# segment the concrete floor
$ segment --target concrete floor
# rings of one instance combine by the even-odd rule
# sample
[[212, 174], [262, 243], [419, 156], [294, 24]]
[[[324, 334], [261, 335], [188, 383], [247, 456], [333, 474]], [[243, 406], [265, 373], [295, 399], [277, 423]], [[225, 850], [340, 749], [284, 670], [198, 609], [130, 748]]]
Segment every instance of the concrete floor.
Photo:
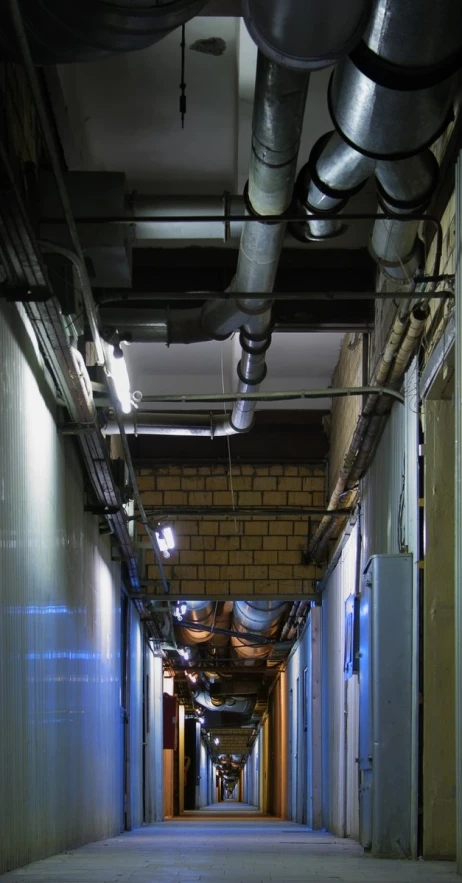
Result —
[[364, 855], [361, 848], [352, 841], [338, 839], [325, 833], [311, 832], [301, 826], [266, 817], [250, 807], [226, 802], [213, 809], [187, 813], [185, 817], [150, 826], [46, 859], [0, 877], [2, 883], [135, 883], [193, 883], [198, 880], [207, 883], [266, 883], [273, 880], [283, 883], [316, 883], [329, 880], [392, 883], [461, 883], [452, 863], [443, 863], [376, 860]]

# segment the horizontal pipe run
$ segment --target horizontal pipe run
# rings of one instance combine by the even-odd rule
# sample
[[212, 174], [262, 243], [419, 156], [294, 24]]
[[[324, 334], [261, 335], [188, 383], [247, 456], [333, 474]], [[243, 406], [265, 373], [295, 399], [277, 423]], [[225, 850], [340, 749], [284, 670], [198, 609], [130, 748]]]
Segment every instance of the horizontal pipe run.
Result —
[[[215, 634], [225, 635], [231, 637], [232, 636], [245, 639], [260, 644], [273, 644], [278, 642], [276, 640], [257, 634], [248, 632], [244, 633], [239, 633], [229, 629], [224, 629], [213, 626], [208, 626], [200, 623], [183, 620], [181, 623], [181, 628], [186, 628], [194, 630], [205, 631]], [[193, 664], [191, 668], [195, 668]]]
[[[244, 298], [258, 300], [269, 296], [269, 292], [254, 292], [248, 293], [229, 291], [212, 292], [192, 291], [185, 292], [129, 291], [122, 289], [106, 295], [98, 300], [99, 305], [125, 301], [128, 305], [137, 300], [148, 301], [201, 300], [226, 300]], [[310, 292], [271, 292], [271, 300], [321, 301], [326, 300], [348, 301], [353, 300], [406, 300], [409, 296], [409, 292], [378, 292], [372, 291], [322, 291]], [[444, 290], [435, 292], [419, 292], [419, 299], [436, 299], [453, 298], [455, 293], [451, 290]], [[436, 277], [427, 277], [415, 281], [426, 282], [443, 281]]]
[[[118, 224], [165, 223], [197, 223], [197, 216], [193, 215], [152, 217], [142, 217], [136, 216], [128, 217], [124, 215], [113, 215], [111, 216], [84, 216], [75, 218], [77, 223], [84, 225], [107, 224], [111, 225]], [[380, 211], [375, 213], [371, 212], [352, 213], [343, 211], [339, 216], [345, 220], [358, 221], [382, 219], [396, 219], [396, 213]], [[263, 223], [260, 215], [228, 215], [219, 216], [211, 215], [202, 217], [201, 221], [208, 223], [231, 221], [250, 223]], [[288, 214], [276, 215], [271, 215], [271, 223], [293, 223], [306, 221], [306, 215], [296, 212]], [[428, 221], [440, 227], [440, 221], [432, 215], [428, 215], [423, 212], [415, 212], [408, 215], [402, 220], [411, 221]], [[40, 224], [64, 224], [65, 220], [59, 217], [40, 218]], [[322, 219], [331, 220], [338, 220], [339, 213], [325, 211]]]
[[249, 393], [209, 394], [178, 394], [174, 395], [164, 394], [143, 396], [142, 402], [157, 403], [214, 403], [233, 402], [239, 399], [251, 401], [287, 401], [305, 399], [351, 397], [367, 394], [379, 396], [389, 396], [404, 404], [404, 396], [396, 390], [391, 388], [371, 386], [360, 387], [313, 389], [286, 391]]
[[316, 517], [330, 516], [334, 514], [343, 517], [351, 515], [351, 509], [345, 508], [333, 511], [326, 508], [314, 507], [293, 507], [289, 506], [281, 507], [271, 507], [259, 506], [252, 509], [228, 506], [188, 507], [177, 506], [173, 508], [160, 506], [152, 506], [146, 505], [146, 511], [155, 512], [160, 518], [165, 516], [182, 518], [189, 517], [213, 517], [220, 515], [232, 514], [240, 519], [247, 517], [252, 518], [270, 516], [278, 517], [293, 516], [307, 517], [311, 516]]

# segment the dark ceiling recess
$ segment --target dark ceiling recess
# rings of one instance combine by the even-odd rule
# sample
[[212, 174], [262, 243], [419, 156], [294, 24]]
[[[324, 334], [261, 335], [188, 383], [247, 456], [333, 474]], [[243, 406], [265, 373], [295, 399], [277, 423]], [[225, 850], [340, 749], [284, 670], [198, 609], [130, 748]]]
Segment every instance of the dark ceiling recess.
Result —
[[[327, 457], [328, 447], [328, 439], [323, 428], [323, 419], [328, 412], [320, 410], [280, 410], [278, 411], [257, 411], [254, 426], [251, 432], [237, 435], [230, 440], [233, 462], [251, 462], [296, 463], [321, 462]], [[205, 438], [162, 436], [141, 436], [128, 438], [132, 457], [138, 467], [151, 466], [160, 462], [228, 463], [229, 457], [226, 436], [212, 440]]]
[[[276, 278], [275, 291], [299, 293], [320, 292], [351, 292], [351, 298], [343, 296], [339, 300], [310, 299], [305, 302], [299, 299], [276, 300], [273, 309], [274, 328], [286, 331], [295, 330], [357, 331], [366, 330], [372, 326], [374, 306], [373, 300], [355, 298], [355, 294], [375, 289], [376, 266], [366, 249], [329, 251], [318, 250], [284, 249]], [[138, 249], [134, 251], [133, 290], [139, 292], [163, 293], [163, 298], [152, 297], [155, 307], [168, 306], [168, 292], [225, 291], [232, 282], [236, 269], [238, 251], [231, 249], [189, 247], [181, 249]], [[189, 294], [184, 301], [175, 298], [172, 309], [201, 304], [200, 294], [196, 300]], [[137, 302], [130, 299], [130, 309], [134, 309]], [[139, 305], [147, 307], [144, 299]]]

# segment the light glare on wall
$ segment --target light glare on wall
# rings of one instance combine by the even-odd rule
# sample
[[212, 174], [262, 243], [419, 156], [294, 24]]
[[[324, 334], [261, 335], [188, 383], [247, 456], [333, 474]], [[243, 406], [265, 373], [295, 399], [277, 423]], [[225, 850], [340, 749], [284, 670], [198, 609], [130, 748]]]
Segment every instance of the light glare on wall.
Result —
[[123, 413], [128, 414], [131, 412], [131, 400], [130, 383], [127, 366], [121, 346], [108, 347], [109, 354], [108, 365], [114, 384], [117, 396], [119, 400]]

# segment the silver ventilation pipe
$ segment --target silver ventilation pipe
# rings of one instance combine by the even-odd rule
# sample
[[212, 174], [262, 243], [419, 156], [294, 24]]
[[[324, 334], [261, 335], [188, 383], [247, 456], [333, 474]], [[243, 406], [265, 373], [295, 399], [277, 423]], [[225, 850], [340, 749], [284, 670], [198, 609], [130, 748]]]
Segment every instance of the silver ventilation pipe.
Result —
[[376, 0], [362, 41], [350, 56], [342, 60], [333, 73], [329, 91], [330, 112], [335, 126], [344, 139], [363, 154], [374, 159], [401, 159], [416, 154], [435, 141], [444, 130], [450, 119], [456, 82], [456, 74], [461, 62], [462, 8], [459, 0], [399, 0]]
[[[232, 286], [239, 292], [272, 292], [286, 228], [285, 223], [272, 223], [263, 219], [284, 214], [291, 204], [304, 115], [309, 75], [284, 68], [258, 53], [252, 139], [252, 153], [248, 186], [248, 206], [250, 211], [262, 217], [262, 222], [245, 225], [241, 240], [236, 275]], [[238, 393], [257, 391], [266, 374], [265, 354], [271, 340], [271, 299], [256, 300], [243, 298], [224, 303], [220, 301], [207, 304], [203, 319], [205, 327], [213, 334], [225, 335], [241, 326], [242, 355], [238, 368]], [[243, 432], [251, 429], [256, 404], [252, 402], [239, 400], [234, 405], [229, 424], [234, 432]]]
[[404, 2], [398, 6], [389, 0], [376, 0], [363, 41], [350, 56], [339, 64], [332, 77], [329, 93], [330, 111], [338, 132], [327, 134], [317, 142], [297, 184], [299, 200], [307, 215], [307, 222], [293, 227], [294, 234], [301, 239], [326, 239], [343, 233], [342, 220], [322, 219], [323, 212], [341, 212], [349, 198], [359, 191], [371, 175], [375, 174], [381, 209], [396, 216], [396, 220], [376, 220], [370, 249], [380, 265], [395, 281], [409, 280], [417, 268], [419, 260], [418, 222], [404, 221], [405, 216], [425, 209], [436, 183], [438, 169], [436, 160], [427, 148], [445, 128], [450, 117], [456, 82], [455, 72], [461, 63], [461, 43], [462, 7], [453, 0], [443, 0], [439, 4]]
[[194, 700], [201, 706], [209, 711], [216, 712], [230, 711], [235, 713], [248, 714], [252, 713], [256, 703], [256, 697], [245, 699], [235, 699], [231, 696], [214, 699], [205, 691], [198, 691], [194, 693]]
[[[186, 603], [186, 610], [184, 617], [191, 622], [203, 625], [209, 626], [213, 623], [214, 604], [210, 601], [190, 601]], [[189, 628], [180, 624], [178, 629], [180, 640], [188, 644], [202, 643], [208, 641], [211, 636], [210, 632]]]
[[[232, 627], [236, 632], [257, 634], [269, 638], [274, 636], [277, 632], [280, 621], [288, 606], [285, 602], [277, 601], [251, 601], [236, 601], [234, 605]], [[254, 645], [250, 639], [232, 637], [231, 642], [234, 654], [240, 658], [246, 659], [249, 664], [266, 658], [271, 653], [271, 645]]]
[[439, 163], [428, 148], [415, 156], [395, 161], [375, 160], [360, 153], [344, 141], [337, 132], [328, 134], [318, 141], [313, 150], [309, 162], [299, 177], [298, 188], [302, 203], [307, 215], [307, 222], [296, 225], [295, 233], [308, 239], [328, 239], [341, 234], [344, 229], [341, 219], [322, 219], [323, 212], [338, 212], [344, 208], [349, 198], [359, 191], [370, 176], [374, 173], [379, 197], [380, 208], [385, 212], [395, 215], [393, 219], [376, 219], [370, 245], [372, 254], [384, 271], [396, 280], [410, 279], [416, 270], [421, 258], [418, 236], [419, 220], [405, 220], [406, 215], [423, 212], [436, 185]]

